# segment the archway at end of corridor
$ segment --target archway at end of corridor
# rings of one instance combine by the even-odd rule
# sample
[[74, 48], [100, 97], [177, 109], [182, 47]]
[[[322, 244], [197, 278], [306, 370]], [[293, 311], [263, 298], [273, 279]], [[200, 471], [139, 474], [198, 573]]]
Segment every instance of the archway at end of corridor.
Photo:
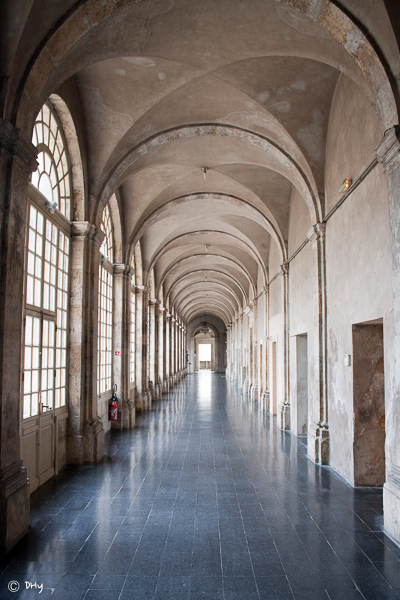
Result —
[[198, 353], [197, 357], [198, 359], [198, 363], [197, 368], [200, 370], [206, 369], [207, 370], [212, 370], [213, 366], [212, 361], [212, 343], [200, 342], [199, 340], [198, 345]]

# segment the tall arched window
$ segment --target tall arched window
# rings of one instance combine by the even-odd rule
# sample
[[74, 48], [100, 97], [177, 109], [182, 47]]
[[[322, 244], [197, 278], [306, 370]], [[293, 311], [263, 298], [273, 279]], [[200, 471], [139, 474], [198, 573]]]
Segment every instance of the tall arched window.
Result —
[[109, 203], [104, 208], [102, 216], [101, 229], [105, 235], [102, 245], [100, 249], [101, 259], [99, 269], [98, 312], [98, 357], [97, 390], [99, 395], [110, 391], [112, 383], [112, 329], [113, 301], [113, 230]]
[[132, 253], [131, 262], [131, 268], [133, 269], [133, 273], [131, 278], [130, 301], [130, 385], [133, 386], [135, 382], [135, 338], [136, 316], [136, 299], [135, 280], [136, 276], [135, 271], [135, 260], [134, 253]]
[[32, 174], [32, 185], [29, 186], [25, 264], [25, 289], [22, 406], [22, 451], [24, 464], [27, 468], [32, 491], [56, 472], [54, 464], [59, 464], [58, 453], [65, 454], [65, 450], [56, 445], [55, 429], [67, 416], [67, 365], [68, 359], [69, 279], [70, 223], [71, 186], [67, 149], [57, 114], [49, 102], [42, 107], [35, 121], [32, 140], [38, 150], [38, 171]]
[[38, 170], [32, 174], [32, 183], [43, 195], [48, 200], [51, 210], [58, 209], [65, 218], [70, 219], [70, 176], [69, 162], [63, 132], [57, 116], [50, 103], [46, 103], [42, 108], [36, 119], [33, 132], [32, 142], [38, 149]]

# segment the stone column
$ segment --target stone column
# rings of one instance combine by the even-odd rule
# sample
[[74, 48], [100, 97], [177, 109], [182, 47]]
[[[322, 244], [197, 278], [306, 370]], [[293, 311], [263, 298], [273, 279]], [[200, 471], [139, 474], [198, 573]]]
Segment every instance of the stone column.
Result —
[[164, 390], [163, 385], [165, 374], [165, 358], [164, 354], [165, 348], [165, 308], [160, 303], [158, 306], [158, 379], [157, 383], [159, 392], [160, 399]]
[[152, 398], [151, 391], [149, 387], [150, 383], [150, 316], [149, 293], [147, 288], [146, 294], [143, 295], [143, 332], [142, 341], [143, 347], [142, 366], [143, 374], [142, 378], [143, 384], [143, 401], [145, 410], [151, 410]]
[[68, 462], [74, 464], [95, 463], [104, 456], [104, 438], [105, 434], [103, 424], [98, 414], [97, 389], [97, 353], [98, 331], [98, 287], [99, 279], [100, 247], [104, 237], [104, 233], [88, 222], [73, 222], [71, 228], [71, 283], [70, 306], [70, 356], [69, 379], [69, 409], [67, 450]]
[[[97, 322], [99, 251], [104, 234], [93, 225], [85, 221], [73, 222], [71, 228], [70, 279], [71, 283], [69, 325], [69, 415], [67, 426], [67, 459], [70, 464], [83, 464], [87, 462], [96, 462], [100, 457], [102, 443], [100, 438], [105, 436], [101, 432], [103, 428], [100, 419], [96, 419], [97, 413], [97, 344], [98, 326]], [[97, 438], [99, 438], [99, 444], [97, 448]]]
[[309, 231], [307, 235], [315, 252], [317, 271], [317, 297], [315, 302], [318, 316], [318, 393], [319, 401], [317, 409], [317, 415], [313, 415], [312, 420], [310, 420], [308, 435], [308, 454], [313, 461], [319, 464], [325, 465], [329, 464], [329, 437], [328, 414], [327, 375], [327, 319], [326, 296], [326, 240], [325, 233], [326, 225], [322, 223], [317, 223]]
[[0, 552], [8, 551], [28, 530], [30, 510], [29, 487], [25, 469], [21, 461], [19, 427], [21, 418], [21, 361], [22, 319], [24, 300], [23, 294], [25, 245], [27, 210], [27, 191], [31, 173], [37, 168], [36, 158], [37, 150], [25, 136], [8, 122], [0, 120], [0, 180], [2, 184], [0, 191], [0, 230], [1, 234], [0, 263], [0, 362], [2, 366], [0, 376]]
[[256, 297], [253, 301], [253, 371], [252, 376], [251, 399], [254, 401], [258, 399], [258, 367], [257, 369], [259, 352], [258, 347], [258, 331], [257, 308], [257, 301]]
[[182, 350], [183, 346], [182, 341], [182, 325], [183, 324], [179, 323], [178, 336], [178, 341], [179, 355], [178, 353], [179, 358], [179, 362], [178, 369], [180, 374], [182, 374], [183, 364], [183, 359]]
[[188, 372], [188, 364], [187, 355], [188, 357], [187, 350], [187, 331], [185, 327], [183, 330], [183, 346], [184, 366], [184, 370], [186, 375]]
[[168, 312], [165, 317], [165, 371], [164, 378], [163, 391], [168, 392], [170, 386], [171, 364], [170, 348], [171, 340], [171, 316]]
[[117, 385], [118, 409], [118, 421], [111, 424], [113, 429], [129, 429], [133, 427], [135, 422], [135, 409], [134, 400], [130, 398], [130, 351], [129, 336], [131, 279], [133, 270], [130, 266], [123, 264], [114, 264], [114, 303], [113, 326], [113, 383]]
[[240, 383], [241, 387], [244, 387], [245, 380], [247, 375], [244, 373], [244, 368], [247, 372], [247, 364], [245, 368], [244, 342], [244, 326], [243, 322], [244, 318], [244, 314], [243, 311], [239, 317], [239, 340], [241, 352], [241, 358], [240, 379]]
[[270, 412], [270, 402], [269, 379], [269, 348], [270, 350], [269, 341], [269, 284], [263, 287], [265, 305], [264, 306], [264, 319], [265, 353], [265, 359], [263, 369], [263, 371], [265, 367], [265, 389], [263, 395], [262, 403], [262, 407], [266, 412]]
[[147, 294], [147, 289], [141, 285], [135, 287], [136, 295], [136, 312], [135, 331], [136, 335], [135, 340], [135, 373], [136, 393], [135, 404], [138, 410], [144, 410], [146, 402], [144, 386], [143, 370], [144, 370], [143, 364], [145, 363], [144, 356], [145, 356], [143, 340], [144, 338], [143, 333], [144, 309], [143, 302], [144, 298]]
[[170, 379], [171, 385], [174, 385], [175, 379], [174, 380], [175, 374], [175, 351], [176, 343], [175, 345], [176, 340], [175, 331], [175, 319], [172, 315], [171, 317], [171, 321], [170, 344], [170, 362], [171, 366], [170, 371]]
[[281, 265], [281, 270], [283, 277], [283, 317], [284, 323], [283, 342], [284, 364], [284, 395], [283, 402], [278, 413], [280, 422], [279, 425], [282, 430], [290, 430], [290, 406], [289, 383], [289, 346], [288, 342], [289, 334], [289, 309], [289, 288], [288, 284], [289, 270], [289, 263], [285, 263]]
[[226, 375], [230, 380], [231, 376], [231, 362], [232, 354], [231, 343], [232, 325], [230, 322], [227, 327], [227, 338], [226, 342], [227, 352], [227, 364]]
[[385, 317], [384, 326], [385, 380], [385, 419], [386, 441], [385, 447], [386, 479], [383, 492], [384, 506], [384, 520], [385, 532], [400, 545], [400, 369], [399, 365], [400, 359], [400, 201], [400, 126], [395, 126], [387, 131], [381, 143], [377, 149], [377, 156], [379, 161], [383, 166], [387, 177], [390, 225], [391, 229], [393, 305], [393, 312]]
[[149, 354], [149, 382], [148, 386], [151, 393], [153, 400], [156, 396], [155, 390], [156, 382], [156, 313], [155, 315], [157, 300], [154, 298], [149, 298], [149, 322], [148, 326], [149, 328], [148, 332]]

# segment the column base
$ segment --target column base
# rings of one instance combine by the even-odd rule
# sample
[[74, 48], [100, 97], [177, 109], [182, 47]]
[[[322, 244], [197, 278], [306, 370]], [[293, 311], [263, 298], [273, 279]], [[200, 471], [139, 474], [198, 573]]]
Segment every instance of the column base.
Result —
[[258, 401], [258, 384], [257, 386], [256, 384], [252, 386], [251, 391], [251, 400], [254, 401]]
[[102, 422], [100, 418], [97, 418], [91, 421], [88, 421], [84, 424], [82, 440], [83, 458], [83, 462], [92, 464], [97, 462], [103, 458], [105, 450], [105, 433]]
[[329, 431], [326, 426], [319, 424], [310, 424], [308, 431], [308, 455], [311, 460], [317, 464], [324, 465], [329, 465]]
[[270, 394], [268, 390], [265, 390], [263, 393], [261, 402], [261, 406], [262, 410], [268, 413], [270, 412]]
[[393, 471], [389, 472], [388, 481], [384, 483], [383, 490], [384, 522], [384, 528], [385, 532], [396, 544], [400, 545], [400, 468], [391, 466]]
[[152, 408], [152, 403], [153, 399], [151, 390], [148, 389], [143, 392], [144, 406], [144, 410], [150, 411]]
[[4, 471], [0, 473], [0, 553], [8, 552], [28, 531], [29, 526], [30, 508], [30, 499], [29, 484], [26, 473], [25, 467], [23, 467], [22, 462], [18, 460]]
[[121, 421], [122, 429], [133, 429], [135, 425], [136, 410], [134, 400], [125, 400], [122, 404], [122, 408]]
[[290, 405], [288, 404], [282, 404], [279, 410], [278, 411], [279, 421], [279, 425], [280, 429], [285, 430], [290, 430]]
[[248, 394], [249, 390], [250, 381], [246, 378], [244, 381], [243, 385], [243, 389], [244, 393]]
[[163, 383], [162, 384], [162, 393], [168, 393], [169, 389], [169, 379], [164, 379]]

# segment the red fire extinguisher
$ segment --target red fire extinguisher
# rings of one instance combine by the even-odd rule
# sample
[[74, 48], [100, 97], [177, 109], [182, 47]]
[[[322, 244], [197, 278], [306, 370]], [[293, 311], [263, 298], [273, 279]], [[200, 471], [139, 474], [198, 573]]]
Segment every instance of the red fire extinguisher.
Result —
[[116, 393], [117, 391], [117, 386], [118, 385], [114, 384], [113, 389], [113, 393], [109, 409], [109, 420], [112, 421], [117, 421], [118, 410], [117, 397]]

